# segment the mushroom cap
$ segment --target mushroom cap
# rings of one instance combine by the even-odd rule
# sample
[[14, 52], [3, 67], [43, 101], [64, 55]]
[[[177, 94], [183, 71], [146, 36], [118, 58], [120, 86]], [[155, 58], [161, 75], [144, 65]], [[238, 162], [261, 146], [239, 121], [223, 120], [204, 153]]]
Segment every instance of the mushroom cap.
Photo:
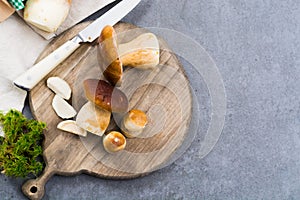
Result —
[[116, 131], [113, 131], [107, 134], [107, 135], [103, 137], [103, 146], [106, 151], [110, 153], [112, 153], [120, 151], [124, 149], [126, 145], [126, 139], [121, 133]]
[[128, 100], [126, 95], [120, 90], [116, 88], [115, 88], [105, 81], [96, 79], [88, 79], [84, 81], [84, 88], [85, 94], [88, 100], [89, 100], [99, 107], [109, 111], [112, 112], [126, 112], [128, 109]]
[[116, 34], [114, 28], [111, 26], [105, 26], [102, 31], [98, 40], [99, 44], [98, 47], [98, 58], [100, 66], [103, 71], [103, 74], [108, 81], [113, 85], [115, 86], [115, 85], [119, 86], [121, 83], [122, 76], [123, 72], [123, 66], [118, 53], [118, 47], [116, 39]]

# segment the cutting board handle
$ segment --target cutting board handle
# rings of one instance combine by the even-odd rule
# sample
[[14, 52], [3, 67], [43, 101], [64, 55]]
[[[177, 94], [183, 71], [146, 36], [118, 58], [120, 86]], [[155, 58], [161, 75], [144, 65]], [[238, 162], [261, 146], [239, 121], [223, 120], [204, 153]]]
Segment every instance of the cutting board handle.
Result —
[[43, 198], [45, 191], [45, 185], [49, 178], [55, 174], [55, 171], [52, 169], [54, 168], [46, 167], [43, 172], [42, 175], [37, 178], [38, 179], [29, 180], [23, 184], [22, 189], [23, 192], [29, 199], [34, 200], [39, 200]]

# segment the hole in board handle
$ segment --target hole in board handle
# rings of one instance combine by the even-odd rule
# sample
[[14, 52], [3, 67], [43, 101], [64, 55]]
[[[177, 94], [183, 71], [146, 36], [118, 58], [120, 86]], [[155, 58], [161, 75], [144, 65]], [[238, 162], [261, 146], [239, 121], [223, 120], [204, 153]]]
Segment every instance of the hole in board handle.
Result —
[[36, 193], [38, 188], [36, 186], [32, 186], [30, 189], [31, 194], [32, 193]]

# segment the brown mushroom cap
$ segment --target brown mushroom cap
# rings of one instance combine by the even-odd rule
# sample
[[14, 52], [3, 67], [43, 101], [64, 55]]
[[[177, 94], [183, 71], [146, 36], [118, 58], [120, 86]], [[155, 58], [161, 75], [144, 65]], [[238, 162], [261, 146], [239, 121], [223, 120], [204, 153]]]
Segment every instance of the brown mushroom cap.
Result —
[[117, 41], [116, 40], [116, 34], [113, 27], [111, 26], [105, 26], [102, 31], [98, 40], [99, 43], [98, 48], [99, 63], [105, 77], [113, 86], [117, 85], [117, 86], [121, 84], [121, 82], [123, 71], [123, 67], [122, 63], [119, 58]]
[[107, 152], [112, 153], [120, 151], [124, 149], [126, 145], [126, 138], [120, 133], [116, 131], [113, 131], [104, 136], [103, 140], [103, 144], [104, 148]]
[[88, 79], [84, 81], [84, 88], [85, 94], [88, 100], [89, 100], [99, 107], [109, 111], [111, 112], [115, 112], [119, 113], [126, 112], [128, 109], [128, 100], [126, 95], [120, 90], [116, 88], [115, 88], [105, 81], [96, 79]]

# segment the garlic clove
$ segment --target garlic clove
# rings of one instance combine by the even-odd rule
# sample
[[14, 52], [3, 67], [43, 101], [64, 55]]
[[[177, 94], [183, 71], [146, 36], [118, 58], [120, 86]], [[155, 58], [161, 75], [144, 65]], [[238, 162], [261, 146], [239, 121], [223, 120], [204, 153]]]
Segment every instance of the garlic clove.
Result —
[[83, 129], [78, 126], [74, 120], [66, 120], [61, 122], [57, 125], [57, 127], [58, 129], [68, 132], [72, 133], [77, 135], [84, 136], [84, 137], [88, 135], [87, 134], [86, 130]]
[[58, 77], [51, 77], [47, 79], [47, 87], [49, 88], [55, 93], [61, 97], [67, 100], [69, 100], [71, 96], [71, 89], [68, 83], [62, 79]]
[[116, 131], [112, 131], [103, 137], [103, 146], [105, 150], [109, 153], [114, 153], [120, 151], [124, 149], [126, 145], [126, 138], [120, 133]]
[[77, 113], [75, 109], [67, 102], [64, 99], [57, 95], [55, 95], [52, 102], [52, 106], [57, 115], [63, 119], [68, 119], [74, 117]]
[[109, 111], [99, 108], [92, 103], [93, 102], [87, 102], [80, 110], [76, 118], [76, 123], [77, 125], [85, 130], [90, 132], [96, 135], [101, 136], [103, 135], [109, 124], [110, 120], [111, 113]]

